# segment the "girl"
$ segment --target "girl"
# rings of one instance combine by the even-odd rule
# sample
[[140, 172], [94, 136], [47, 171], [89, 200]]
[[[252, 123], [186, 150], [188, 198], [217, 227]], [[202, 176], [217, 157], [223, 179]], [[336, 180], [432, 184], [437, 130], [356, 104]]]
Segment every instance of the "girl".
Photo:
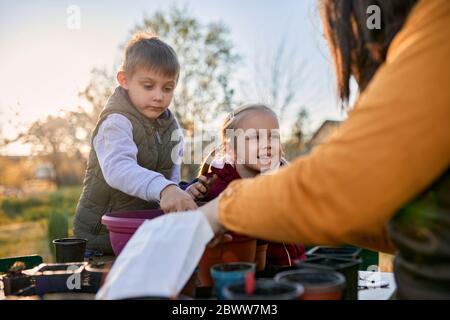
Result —
[[[186, 191], [196, 200], [209, 201], [217, 197], [233, 180], [254, 177], [260, 174], [270, 174], [280, 166], [288, 163], [282, 157], [278, 119], [275, 113], [265, 105], [252, 104], [242, 106], [228, 115], [221, 129], [221, 137], [222, 143], [218, 151], [213, 151], [201, 166], [198, 180], [189, 186]], [[295, 260], [305, 259], [305, 251], [303, 245], [279, 243], [268, 243], [266, 261], [269, 266], [292, 266]], [[266, 246], [266, 242], [258, 241], [259, 252], [262, 246]]]

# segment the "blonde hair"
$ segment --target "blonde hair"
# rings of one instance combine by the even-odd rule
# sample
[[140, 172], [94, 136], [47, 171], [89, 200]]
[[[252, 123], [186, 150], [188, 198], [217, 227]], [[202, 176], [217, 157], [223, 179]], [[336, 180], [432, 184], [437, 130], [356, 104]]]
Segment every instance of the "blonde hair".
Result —
[[214, 149], [205, 159], [200, 167], [199, 172], [200, 175], [205, 175], [209, 170], [211, 162], [219, 155], [219, 156], [224, 154], [226, 145], [227, 137], [227, 130], [233, 130], [239, 128], [239, 123], [252, 111], [261, 111], [266, 112], [272, 115], [278, 122], [278, 117], [274, 111], [266, 105], [262, 104], [247, 104], [241, 106], [234, 110], [229, 113], [222, 124], [220, 131], [221, 137], [221, 143], [219, 147]]
[[147, 32], [136, 32], [127, 44], [124, 50], [124, 57], [121, 69], [123, 71], [130, 77], [135, 73], [138, 67], [157, 71], [168, 77], [178, 77], [180, 70], [180, 65], [176, 54], [172, 47], [158, 38], [155, 34]]

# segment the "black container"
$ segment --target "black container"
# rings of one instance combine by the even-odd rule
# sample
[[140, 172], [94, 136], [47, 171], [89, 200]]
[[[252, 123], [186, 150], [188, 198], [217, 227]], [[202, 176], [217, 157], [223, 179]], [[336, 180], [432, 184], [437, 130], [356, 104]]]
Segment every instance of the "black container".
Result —
[[337, 271], [344, 275], [346, 282], [346, 288], [344, 291], [344, 300], [358, 300], [358, 273], [359, 265], [363, 262], [359, 259], [348, 259], [332, 257], [322, 256], [316, 256], [318, 257], [313, 257], [305, 261], [301, 261], [296, 264], [299, 268], [310, 268], [322, 270], [330, 270]]
[[[47, 293], [81, 292], [83, 291], [83, 273], [84, 269], [87, 264], [86, 262], [81, 262], [79, 263], [70, 263], [42, 264], [38, 266], [36, 271], [31, 275], [35, 278], [36, 294], [39, 295], [43, 295]], [[76, 287], [79, 281], [80, 286]], [[75, 283], [75, 287], [71, 285]]]
[[65, 238], [61, 239], [56, 239], [52, 241], [55, 247], [56, 257], [56, 263], [80, 262], [84, 261], [84, 257], [86, 246], [87, 240], [78, 238]]
[[353, 259], [361, 259], [360, 255], [363, 250], [360, 248], [348, 246], [337, 247], [329, 246], [316, 246], [307, 252], [307, 256], [332, 256], [340, 258]]
[[214, 289], [213, 287], [201, 286], [197, 286], [195, 289], [195, 294], [194, 298], [197, 299], [213, 299], [214, 297]]
[[223, 288], [223, 295], [226, 300], [295, 300], [300, 298], [303, 293], [303, 287], [297, 284], [277, 282], [273, 280], [265, 279], [258, 279], [255, 283], [255, 289], [254, 294], [248, 295], [245, 290], [245, 284], [240, 283], [238, 284], [232, 284], [228, 285]]
[[83, 292], [93, 293], [97, 293], [101, 286], [110, 268], [110, 265], [99, 266], [91, 265], [90, 264], [85, 267], [84, 272], [83, 284], [84, 284]]
[[297, 270], [299, 268], [295, 266], [272, 266], [268, 265], [263, 271], [259, 271], [255, 273], [255, 277], [258, 278], [268, 278], [272, 279], [276, 276], [275, 275], [281, 272], [293, 270]]
[[2, 277], [4, 296], [13, 295], [17, 295], [21, 296], [26, 295], [33, 295], [35, 291], [34, 290], [34, 283], [32, 277], [24, 274], [14, 275], [6, 275]]

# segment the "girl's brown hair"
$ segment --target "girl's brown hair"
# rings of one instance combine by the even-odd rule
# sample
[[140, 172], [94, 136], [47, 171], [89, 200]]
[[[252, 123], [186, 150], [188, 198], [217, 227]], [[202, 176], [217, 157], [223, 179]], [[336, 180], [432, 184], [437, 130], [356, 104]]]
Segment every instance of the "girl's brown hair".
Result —
[[[343, 103], [347, 105], [350, 94], [350, 82], [352, 75], [355, 79], [362, 93], [381, 64], [385, 61], [388, 48], [392, 40], [402, 27], [417, 0], [319, 0], [324, 31], [335, 66], [338, 95]], [[368, 6], [376, 5], [381, 11], [381, 29], [368, 29], [367, 24], [368, 16], [367, 12]]]

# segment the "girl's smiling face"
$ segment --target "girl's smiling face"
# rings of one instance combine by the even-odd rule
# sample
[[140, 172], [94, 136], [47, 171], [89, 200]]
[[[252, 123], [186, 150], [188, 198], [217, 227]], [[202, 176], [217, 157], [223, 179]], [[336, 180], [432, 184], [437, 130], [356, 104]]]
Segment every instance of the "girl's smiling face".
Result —
[[[281, 155], [281, 147], [279, 131], [279, 124], [277, 118], [269, 112], [262, 110], [250, 110], [243, 118], [239, 120], [237, 127], [234, 131], [234, 146], [232, 146], [234, 160], [237, 165], [243, 165], [248, 169], [259, 173], [270, 169], [277, 165], [280, 161]], [[228, 153], [231, 149], [229, 145]]]

